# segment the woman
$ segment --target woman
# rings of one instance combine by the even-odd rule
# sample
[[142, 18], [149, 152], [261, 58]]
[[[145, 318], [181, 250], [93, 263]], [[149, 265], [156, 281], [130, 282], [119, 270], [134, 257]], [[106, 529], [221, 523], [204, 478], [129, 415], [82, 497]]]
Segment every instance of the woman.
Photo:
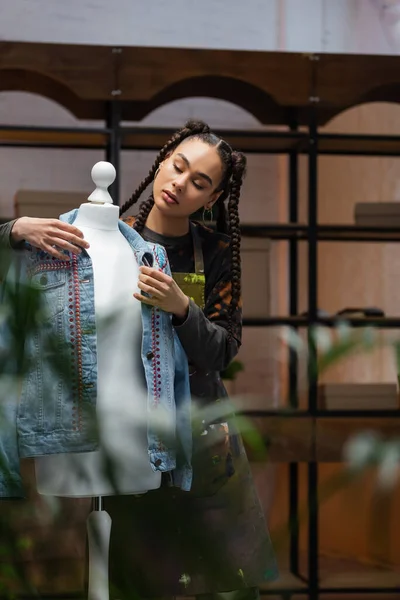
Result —
[[[237, 353], [241, 343], [241, 293], [240, 238], [238, 204], [246, 165], [245, 157], [211, 132], [203, 122], [189, 121], [161, 150], [147, 176], [121, 210], [122, 216], [136, 201], [153, 181], [152, 195], [141, 204], [137, 216], [124, 219], [148, 241], [163, 245], [167, 252], [173, 277], [169, 277], [156, 268], [142, 267], [139, 280], [140, 294], [134, 294], [138, 301], [157, 306], [172, 314], [173, 324], [189, 359], [191, 378], [191, 390], [200, 419], [194, 423], [193, 450], [194, 479], [191, 493], [180, 493], [165, 476], [161, 488], [138, 497], [112, 497], [106, 499], [105, 505], [113, 520], [111, 547], [111, 579], [119, 590], [128, 591], [129, 582], [144, 597], [187, 595], [199, 596], [223, 594], [235, 598], [256, 598], [259, 584], [277, 578], [277, 569], [261, 506], [256, 494], [243, 444], [232, 419], [207, 420], [207, 410], [227, 396], [219, 375]], [[58, 257], [61, 249], [77, 252], [86, 245], [78, 229], [51, 220], [29, 220], [25, 219], [4, 226], [3, 234], [14, 244], [24, 239]], [[217, 232], [189, 219], [194, 212], [218, 210]]]

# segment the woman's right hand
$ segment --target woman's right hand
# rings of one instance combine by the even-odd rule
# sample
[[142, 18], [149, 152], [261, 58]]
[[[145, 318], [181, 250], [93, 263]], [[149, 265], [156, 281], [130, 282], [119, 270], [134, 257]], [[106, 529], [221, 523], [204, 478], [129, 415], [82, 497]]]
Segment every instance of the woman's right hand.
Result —
[[77, 228], [70, 224], [56, 219], [43, 218], [21, 217], [15, 222], [11, 231], [11, 240], [17, 243], [25, 240], [35, 247], [45, 251], [56, 258], [63, 260], [69, 260], [68, 256], [60, 251], [61, 249], [66, 250], [75, 254], [80, 254], [82, 248], [88, 248], [89, 244], [84, 240], [82, 232]]

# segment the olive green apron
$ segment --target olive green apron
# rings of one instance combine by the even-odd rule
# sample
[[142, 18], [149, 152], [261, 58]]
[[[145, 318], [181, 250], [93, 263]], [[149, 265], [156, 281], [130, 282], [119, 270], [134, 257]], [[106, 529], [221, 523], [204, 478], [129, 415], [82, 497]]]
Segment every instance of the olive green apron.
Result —
[[182, 291], [191, 299], [203, 310], [205, 306], [205, 283], [204, 262], [201, 241], [196, 225], [191, 222], [190, 225], [193, 244], [195, 271], [194, 273], [172, 273], [173, 278]]
[[[194, 266], [194, 273], [187, 273], [173, 272], [172, 276], [182, 291], [199, 307], [204, 311], [205, 305], [205, 291], [206, 281], [201, 237], [198, 232], [198, 226], [191, 222], [190, 228], [193, 244]], [[193, 363], [189, 363], [190, 387], [192, 396], [200, 403], [206, 406], [212, 401], [228, 397], [227, 393], [221, 379], [219, 372], [200, 369]]]
[[[207, 407], [210, 403], [219, 399], [215, 395], [216, 384], [221, 397], [226, 397], [226, 392], [220, 379], [219, 373], [199, 371], [194, 364], [189, 363], [189, 369], [191, 389], [194, 400], [206, 397], [206, 402], [203, 406], [198, 404], [198, 413], [194, 411], [193, 428], [194, 448], [193, 457], [194, 479], [191, 492], [196, 495], [207, 496], [216, 492], [227, 480], [233, 473], [231, 439], [228, 425], [225, 421], [207, 425]], [[174, 279], [181, 290], [203, 310], [205, 306], [205, 280], [204, 262], [201, 239], [195, 224], [191, 222], [190, 227], [193, 244], [195, 273], [171, 273]], [[210, 386], [210, 381], [215, 382], [214, 386]]]

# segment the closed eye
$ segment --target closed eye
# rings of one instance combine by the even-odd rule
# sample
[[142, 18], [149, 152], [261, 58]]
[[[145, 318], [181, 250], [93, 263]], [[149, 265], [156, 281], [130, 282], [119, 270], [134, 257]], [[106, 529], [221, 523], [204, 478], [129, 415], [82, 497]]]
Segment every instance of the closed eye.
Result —
[[[204, 186], [202, 186], [194, 181], [193, 180], [193, 185], [199, 190], [203, 190], [204, 188]], [[176, 172], [178, 173], [182, 173], [183, 171], [182, 169], [178, 167], [174, 162], [173, 165], [173, 166]]]

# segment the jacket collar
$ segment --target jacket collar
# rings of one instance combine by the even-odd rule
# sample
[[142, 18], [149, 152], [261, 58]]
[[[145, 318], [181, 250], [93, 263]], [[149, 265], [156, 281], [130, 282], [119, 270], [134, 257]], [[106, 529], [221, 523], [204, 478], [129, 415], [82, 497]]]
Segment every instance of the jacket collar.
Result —
[[[129, 226], [121, 220], [119, 220], [118, 225], [119, 229], [124, 236], [125, 237], [135, 253], [136, 259], [140, 265], [153, 266], [154, 258], [147, 243], [136, 230]], [[73, 224], [78, 214], [78, 209], [74, 209], [59, 216], [59, 220]]]

